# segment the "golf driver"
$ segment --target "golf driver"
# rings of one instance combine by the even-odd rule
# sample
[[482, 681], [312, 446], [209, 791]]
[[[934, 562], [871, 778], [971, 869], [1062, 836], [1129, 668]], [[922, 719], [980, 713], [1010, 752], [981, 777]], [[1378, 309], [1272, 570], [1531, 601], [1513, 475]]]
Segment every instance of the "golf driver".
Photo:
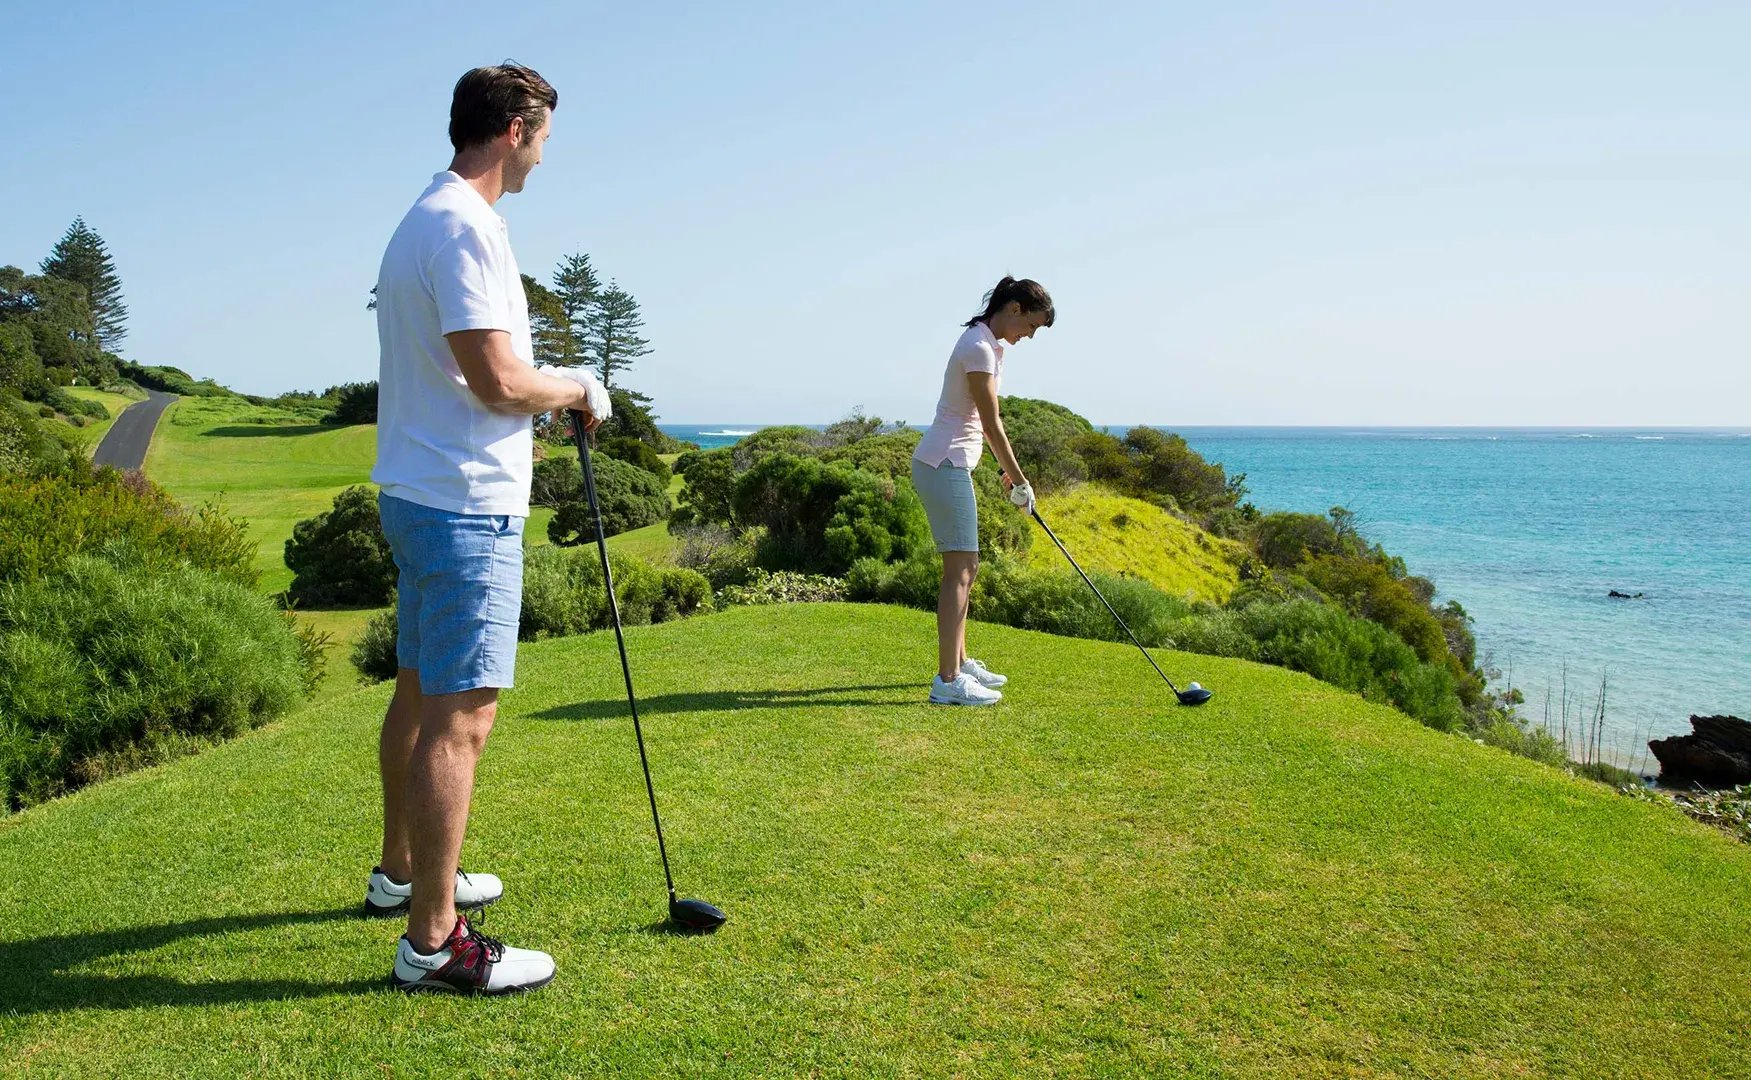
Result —
[[593, 473], [592, 457], [583, 414], [574, 410], [571, 417], [585, 483], [586, 497], [592, 512], [608, 601], [617, 641], [631, 714], [668, 891], [670, 921], [682, 930], [694, 932], [711, 932], [727, 920], [727, 914], [712, 904], [696, 899], [681, 899], [677, 896], [668, 858], [640, 724], [621, 622], [605, 540], [602, 518]]
[[1033, 518], [1045, 531], [1067, 560], [1099, 599], [1133, 643], [1137, 646], [1151, 666], [1174, 693], [1180, 704], [1191, 706], [1201, 705], [1211, 699], [1213, 693], [1193, 681], [1184, 692], [1179, 690], [1156, 663], [1150, 654], [1113, 607], [1078, 564], [1039, 513], [1036, 506], [1031, 513]]

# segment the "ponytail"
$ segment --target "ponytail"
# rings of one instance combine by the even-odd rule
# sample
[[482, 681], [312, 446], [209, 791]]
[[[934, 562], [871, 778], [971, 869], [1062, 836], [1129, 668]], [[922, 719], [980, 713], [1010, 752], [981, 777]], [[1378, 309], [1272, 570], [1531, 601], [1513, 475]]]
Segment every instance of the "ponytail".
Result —
[[984, 311], [965, 322], [962, 326], [969, 327], [982, 322], [988, 326], [992, 317], [1013, 301], [1020, 305], [1020, 311], [1025, 314], [1043, 311], [1045, 315], [1043, 326], [1049, 327], [1053, 325], [1055, 314], [1052, 300], [1044, 288], [1037, 282], [1030, 279], [1017, 279], [1006, 275], [986, 294]]

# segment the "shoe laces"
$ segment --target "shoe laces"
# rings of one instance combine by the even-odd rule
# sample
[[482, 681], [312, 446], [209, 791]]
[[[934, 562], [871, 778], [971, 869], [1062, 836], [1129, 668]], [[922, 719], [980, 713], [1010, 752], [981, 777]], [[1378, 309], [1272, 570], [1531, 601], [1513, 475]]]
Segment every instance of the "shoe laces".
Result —
[[[505, 947], [501, 941], [486, 934], [474, 923], [464, 918], [461, 920], [466, 928], [465, 940], [476, 944], [482, 948], [491, 962], [496, 963], [502, 959]], [[484, 912], [476, 912], [477, 921]]]

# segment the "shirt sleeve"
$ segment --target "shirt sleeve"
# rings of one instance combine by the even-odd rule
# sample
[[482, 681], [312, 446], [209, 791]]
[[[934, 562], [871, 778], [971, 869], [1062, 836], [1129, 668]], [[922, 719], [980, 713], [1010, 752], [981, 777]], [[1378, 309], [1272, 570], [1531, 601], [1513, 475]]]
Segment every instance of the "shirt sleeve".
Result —
[[440, 333], [485, 329], [514, 332], [513, 306], [505, 292], [505, 276], [500, 270], [494, 250], [479, 230], [467, 227], [450, 239], [434, 253], [428, 269], [440, 320]]
[[997, 371], [997, 357], [990, 345], [983, 341], [974, 341], [958, 347], [955, 358], [961, 365], [965, 373], [983, 372], [995, 375]]

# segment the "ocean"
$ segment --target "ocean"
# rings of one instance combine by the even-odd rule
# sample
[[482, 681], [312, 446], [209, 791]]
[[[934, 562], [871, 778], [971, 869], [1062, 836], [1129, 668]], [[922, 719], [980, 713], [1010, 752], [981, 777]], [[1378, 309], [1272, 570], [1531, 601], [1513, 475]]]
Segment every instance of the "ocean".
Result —
[[[1353, 511], [1364, 534], [1438, 584], [1438, 601], [1457, 600], [1474, 617], [1479, 653], [1527, 699], [1520, 712], [1535, 725], [1548, 720], [1557, 731], [1566, 665], [1572, 741], [1582, 712], [1590, 714], [1605, 680], [1605, 757], [1629, 767], [1653, 767], [1646, 739], [1687, 732], [1691, 713], [1730, 713], [1751, 719], [1751, 429], [1169, 427], [1207, 458], [1245, 476], [1250, 500], [1263, 509], [1322, 513], [1339, 504]], [[729, 445], [761, 424], [664, 428], [704, 446]], [[1612, 589], [1640, 599], [1612, 599]]]

